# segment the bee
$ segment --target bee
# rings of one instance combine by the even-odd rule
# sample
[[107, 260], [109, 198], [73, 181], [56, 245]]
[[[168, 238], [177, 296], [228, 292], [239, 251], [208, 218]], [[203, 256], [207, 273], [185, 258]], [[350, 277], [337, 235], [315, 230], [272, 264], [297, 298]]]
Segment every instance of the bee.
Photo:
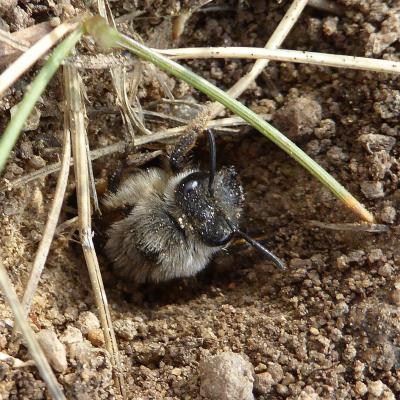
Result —
[[132, 175], [125, 180], [115, 192], [107, 195], [103, 203], [109, 210], [126, 209], [125, 217], [112, 224], [107, 233], [108, 237], [105, 246], [105, 253], [112, 263], [116, 273], [125, 279], [138, 283], [167, 281], [173, 279], [193, 276], [205, 268], [214, 254], [228, 247], [235, 236], [239, 236], [263, 254], [279, 268], [284, 269], [284, 263], [258, 242], [239, 229], [239, 224], [243, 211], [243, 188], [234, 167], [226, 167], [216, 170], [216, 149], [215, 138], [211, 131], [207, 129], [210, 155], [209, 171], [183, 167], [188, 152], [194, 145], [197, 135], [194, 131], [182, 137], [169, 157], [169, 169], [151, 168]]

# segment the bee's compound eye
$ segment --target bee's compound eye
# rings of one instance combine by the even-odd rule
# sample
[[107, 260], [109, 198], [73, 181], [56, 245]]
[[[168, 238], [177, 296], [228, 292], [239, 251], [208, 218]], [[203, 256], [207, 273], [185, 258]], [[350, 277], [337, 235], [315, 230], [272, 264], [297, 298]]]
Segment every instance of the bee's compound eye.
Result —
[[194, 172], [182, 179], [177, 188], [177, 195], [181, 200], [185, 199], [186, 201], [190, 198], [192, 199], [197, 198], [201, 196], [199, 192], [200, 187], [204, 181], [207, 181], [207, 175], [203, 173], [199, 172]]

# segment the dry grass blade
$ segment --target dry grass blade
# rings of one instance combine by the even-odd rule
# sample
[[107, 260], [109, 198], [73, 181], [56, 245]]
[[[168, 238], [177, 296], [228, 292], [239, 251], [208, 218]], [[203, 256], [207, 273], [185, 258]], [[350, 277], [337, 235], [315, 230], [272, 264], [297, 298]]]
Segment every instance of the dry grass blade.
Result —
[[101, 215], [96, 188], [95, 184], [95, 180], [94, 176], [92, 163], [90, 161], [90, 153], [89, 142], [86, 134], [85, 139], [86, 146], [85, 144], [85, 146], [87, 161], [89, 177], [90, 194], [93, 201], [94, 207], [96, 212], [97, 212]]
[[[150, 133], [132, 109], [129, 97], [127, 93], [126, 74], [126, 67], [114, 67], [110, 68], [110, 72], [115, 91], [117, 95], [117, 103], [120, 109], [124, 123], [130, 136], [125, 139], [130, 142], [135, 139], [134, 125], [144, 134], [150, 134]], [[106, 0], [97, 0], [99, 14], [109, 22], [115, 27], [115, 22], [108, 4]], [[140, 64], [134, 69], [141, 75], [142, 70]], [[133, 93], [136, 94], [137, 86]], [[108, 8], [109, 13], [106, 12]]]
[[[266, 44], [265, 48], [275, 49], [281, 46], [283, 42], [300, 16], [303, 10], [307, 4], [309, 0], [294, 0], [276, 29]], [[228, 90], [227, 94], [235, 99], [241, 95], [258, 76], [268, 64], [269, 60], [257, 60], [250, 72], [245, 75]], [[211, 110], [211, 118], [215, 118], [224, 108], [220, 103], [213, 103]]]
[[55, 27], [54, 21], [46, 21], [48, 22], [43, 22], [10, 34], [11, 38], [15, 45], [9, 45], [0, 41], [0, 66], [7, 64], [11, 62], [23, 51], [28, 50], [30, 46], [39, 40], [45, 35], [53, 30]]
[[[139, 115], [132, 107], [130, 98], [127, 92], [127, 73], [125, 67], [114, 67], [110, 69], [114, 87], [117, 94], [117, 103], [122, 114], [123, 120], [130, 136], [125, 139], [129, 142], [135, 139], [135, 133], [134, 126], [143, 134], [148, 135], [151, 133], [145, 126]], [[140, 62], [139, 64], [135, 66], [133, 74], [130, 74], [130, 82], [131, 93], [136, 94], [142, 74], [142, 67]]]
[[107, 351], [109, 352], [120, 392], [124, 397], [124, 385], [118, 350], [107, 300], [101, 275], [98, 261], [93, 242], [93, 232], [91, 226], [91, 213], [88, 160], [86, 149], [86, 137], [84, 107], [80, 87], [80, 81], [78, 73], [75, 67], [69, 66], [64, 66], [64, 80], [66, 99], [66, 109], [69, 113], [69, 127], [71, 132], [77, 193], [78, 210], [80, 239], [92, 286], [96, 304], [98, 309], [103, 331]]
[[29, 47], [29, 43], [25, 41], [18, 40], [17, 38], [13, 37], [10, 33], [0, 29], [0, 42], [4, 43], [11, 47], [12, 47], [22, 52], [27, 50]]
[[0, 99], [6, 90], [27, 70], [64, 36], [69, 32], [77, 28], [78, 23], [67, 23], [67, 22], [60, 25], [41, 39], [25, 52], [0, 75]]
[[373, 224], [351, 223], [327, 223], [319, 221], [314, 220], [310, 220], [309, 223], [310, 225], [324, 229], [330, 230], [343, 231], [357, 232], [380, 233], [389, 231], [390, 227], [388, 225], [380, 224]]
[[236, 58], [259, 59], [264, 59], [287, 62], [302, 63], [323, 66], [354, 69], [378, 72], [396, 73], [400, 73], [400, 62], [396, 61], [341, 55], [293, 50], [238, 47], [209, 47], [205, 48], [187, 48], [160, 50], [155, 50], [162, 54], [168, 56], [173, 59], [183, 59], [188, 58], [192, 59], [203, 58]]
[[19, 301], [16, 293], [3, 264], [0, 261], [0, 286], [3, 293], [13, 312], [19, 328], [21, 331], [26, 342], [27, 347], [31, 356], [35, 362], [41, 376], [46, 383], [53, 399], [58, 400], [64, 400], [65, 397], [49, 364], [43, 352], [34, 335], [34, 334], [25, 317], [23, 309]]
[[71, 144], [70, 133], [68, 129], [64, 129], [63, 155], [61, 165], [61, 170], [58, 179], [53, 202], [48, 217], [43, 236], [36, 254], [30, 275], [23, 298], [22, 303], [26, 318], [28, 315], [32, 300], [40, 279], [49, 251], [57, 225], [63, 201], [68, 179], [71, 157]]

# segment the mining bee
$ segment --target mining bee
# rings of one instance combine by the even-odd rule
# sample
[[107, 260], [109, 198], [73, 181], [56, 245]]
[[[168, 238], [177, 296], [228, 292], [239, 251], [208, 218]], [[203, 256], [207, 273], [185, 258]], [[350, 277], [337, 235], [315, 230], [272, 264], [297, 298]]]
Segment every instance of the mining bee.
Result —
[[284, 269], [284, 263], [258, 242], [239, 229], [239, 223], [243, 210], [243, 190], [234, 167], [226, 167], [216, 170], [216, 151], [215, 138], [211, 131], [207, 129], [210, 155], [209, 172], [198, 169], [188, 169], [184, 166], [187, 154], [194, 145], [198, 135], [194, 131], [184, 135], [171, 153], [167, 170], [159, 168], [151, 168], [132, 175], [125, 180], [114, 193], [108, 194], [102, 203], [110, 210], [126, 209], [125, 217], [112, 224], [107, 233], [108, 237], [105, 246], [105, 253], [112, 263], [117, 274], [138, 283], [167, 281], [171, 279], [192, 276], [204, 269], [214, 254], [228, 246], [235, 236], [239, 236], [263, 254], [279, 268]]

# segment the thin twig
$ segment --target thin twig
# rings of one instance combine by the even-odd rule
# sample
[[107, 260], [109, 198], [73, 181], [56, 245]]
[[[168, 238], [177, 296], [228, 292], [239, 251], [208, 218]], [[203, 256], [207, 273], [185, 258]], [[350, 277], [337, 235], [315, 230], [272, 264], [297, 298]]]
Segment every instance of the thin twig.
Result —
[[58, 225], [55, 232], [55, 235], [59, 235], [63, 233], [65, 230], [69, 229], [74, 230], [78, 228], [79, 220], [78, 216], [76, 216], [63, 222]]
[[63, 155], [61, 165], [61, 170], [59, 175], [53, 200], [44, 231], [42, 239], [38, 248], [23, 298], [22, 303], [26, 317], [28, 316], [33, 297], [37, 288], [49, 251], [57, 225], [68, 180], [71, 156], [71, 144], [70, 133], [68, 129], [64, 129]]
[[69, 127], [72, 135], [72, 139], [77, 195], [80, 238], [93, 290], [95, 300], [102, 326], [106, 348], [110, 355], [115, 374], [118, 384], [119, 390], [124, 394], [124, 384], [118, 349], [114, 332], [108, 303], [93, 242], [93, 232], [91, 226], [91, 213], [88, 158], [86, 151], [86, 136], [84, 108], [77, 69], [71, 66], [64, 66], [64, 83], [66, 95], [66, 106], [69, 112]]
[[[279, 24], [267, 42], [264, 48], [275, 49], [280, 47], [283, 42], [300, 16], [303, 10], [307, 4], [308, 0], [294, 0]], [[232, 86], [227, 92], [227, 94], [235, 99], [239, 97], [259, 75], [270, 62], [267, 60], [257, 60], [251, 70]], [[219, 103], [215, 103], [212, 105], [210, 118], [214, 119], [225, 107]]]
[[31, 356], [35, 362], [41, 376], [46, 383], [53, 399], [60, 400], [64, 400], [65, 397], [49, 364], [43, 352], [34, 335], [34, 334], [25, 317], [23, 308], [19, 302], [18, 298], [12, 283], [5, 269], [4, 265], [0, 262], [0, 287], [14, 314], [18, 326], [21, 331], [26, 342], [27, 347]]
[[[114, 144], [90, 151], [90, 158], [92, 161], [117, 152], [121, 153], [145, 144], [171, 139], [178, 137], [186, 130], [186, 125], [181, 127], [172, 128], [155, 133], [151, 135], [136, 138], [134, 144], [128, 144], [124, 141], [120, 141]], [[37, 179], [46, 177], [46, 176], [58, 171], [61, 167], [61, 162], [57, 162], [22, 176], [12, 181], [7, 181], [4, 185], [0, 185], [0, 189], [12, 190], [25, 185]], [[217, 129], [221, 129], [225, 126], [242, 125], [248, 125], [248, 123], [239, 117], [231, 117], [227, 118], [223, 118], [211, 121], [208, 122], [207, 127]], [[261, 115], [264, 119], [269, 120], [271, 116], [267, 115]], [[73, 158], [71, 160], [71, 167], [74, 163]]]
[[[32, 181], [37, 179], [46, 177], [46, 176], [58, 171], [61, 167], [61, 162], [57, 162], [46, 166], [40, 169], [27, 174], [10, 182], [6, 182], [0, 189], [6, 188], [4, 189], [11, 190], [23, 186]], [[97, 149], [90, 152], [91, 160], [95, 160], [104, 156], [117, 152], [124, 152], [127, 146], [123, 140], [114, 144]], [[71, 166], [74, 165], [74, 161], [75, 160], [71, 159]]]
[[0, 100], [7, 88], [8, 88], [40, 58], [66, 34], [77, 28], [78, 23], [72, 23], [66, 22], [56, 27], [52, 32], [51, 32], [38, 41], [9, 66], [0, 76]]
[[300, 63], [310, 64], [324, 66], [362, 70], [378, 72], [400, 73], [400, 62], [396, 61], [341, 55], [293, 50], [279, 49], [254, 48], [242, 47], [219, 47], [209, 48], [187, 48], [160, 50], [155, 50], [174, 59], [222, 58], [230, 58], [263, 59], [278, 61]]

